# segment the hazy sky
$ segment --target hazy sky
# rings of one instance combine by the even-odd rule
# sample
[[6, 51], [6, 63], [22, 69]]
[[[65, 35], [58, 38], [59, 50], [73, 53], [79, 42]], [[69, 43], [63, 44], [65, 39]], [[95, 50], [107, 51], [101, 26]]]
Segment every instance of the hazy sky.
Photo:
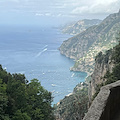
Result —
[[70, 21], [82, 19], [87, 18], [91, 19], [94, 18], [102, 19], [104, 18], [111, 13], [118, 12], [118, 11], [120, 8], [120, 0], [0, 0], [0, 22], [1, 24], [5, 23], [6, 24], [10, 24], [14, 23], [18, 24], [22, 23], [27, 24], [58, 24], [63, 23], [69, 20]]

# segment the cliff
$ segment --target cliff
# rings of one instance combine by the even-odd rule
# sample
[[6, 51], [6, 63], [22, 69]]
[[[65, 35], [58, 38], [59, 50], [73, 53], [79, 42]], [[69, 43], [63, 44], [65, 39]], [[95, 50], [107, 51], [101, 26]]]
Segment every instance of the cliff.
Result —
[[[101, 52], [96, 56], [95, 61], [95, 66], [93, 74], [91, 76], [91, 82], [90, 80], [88, 91], [89, 91], [88, 95], [89, 99], [89, 102], [92, 103], [92, 104], [89, 109], [87, 114], [86, 115], [83, 120], [114, 120], [119, 120], [120, 116], [119, 117], [120, 109], [120, 105], [119, 107], [120, 101], [120, 93], [119, 95], [120, 87], [120, 81], [117, 80], [120, 80], [120, 42], [119, 43], [119, 44], [114, 47], [114, 48], [109, 50], [104, 54]], [[118, 39], [120, 41], [120, 33]], [[113, 84], [110, 84], [111, 83]], [[105, 87], [102, 87], [103, 86]]]
[[[83, 57], [85, 53], [86, 53], [88, 49], [96, 39], [97, 39], [95, 30], [96, 26], [94, 26], [87, 29], [87, 30], [67, 40], [63, 42], [63, 43], [60, 47], [59, 49], [61, 54], [65, 55], [67, 57], [72, 58], [77, 60], [81, 57]], [[89, 37], [90, 35], [91, 37]], [[92, 39], [90, 38], [92, 37]]]
[[[78, 85], [77, 85], [72, 94], [71, 94], [67, 96], [62, 100], [60, 102], [56, 107], [57, 118], [56, 120], [101, 120], [119, 120], [120, 114], [119, 116], [120, 110], [120, 105], [119, 107], [120, 101], [120, 93], [119, 95], [120, 87], [120, 43], [119, 41], [119, 44], [114, 47], [114, 48], [109, 50], [104, 53], [100, 52], [95, 58], [95, 66], [93, 74], [90, 76], [91, 80], [89, 84], [89, 88], [86, 84], [84, 85], [83, 83]], [[90, 104], [89, 105], [91, 105], [89, 109], [88, 111], [88, 103], [88, 100]], [[120, 41], [120, 33], [118, 39]], [[88, 95], [87, 93], [88, 91]], [[89, 97], [89, 101], [88, 99]]]
[[107, 72], [108, 71], [112, 72], [112, 70], [114, 66], [114, 62], [112, 60], [112, 50], [113, 52], [112, 48], [111, 50], [106, 51], [106, 54], [104, 54], [101, 52], [96, 56], [95, 61], [95, 65], [94, 70], [91, 76], [91, 80], [89, 88], [89, 97], [91, 102], [92, 96], [96, 93], [96, 89], [98, 89], [98, 85], [100, 85], [100, 84], [105, 82], [105, 81], [104, 77]]
[[101, 51], [105, 52], [107, 50], [114, 47], [118, 42], [118, 41], [116, 38], [116, 36], [119, 30], [120, 22], [120, 11], [119, 13], [115, 13], [110, 15], [105, 19], [98, 25], [97, 25], [90, 27], [83, 32], [63, 42], [59, 49], [61, 54], [65, 55], [65, 56], [76, 60], [76, 62], [73, 68], [71, 68], [71, 70], [78, 71], [84, 71], [90, 73], [92, 73], [94, 68], [94, 63], [95, 63], [94, 59], [97, 54]]
[[94, 25], [96, 25], [100, 23], [102, 21], [98, 19], [91, 19], [93, 20], [86, 19], [82, 19], [84, 20], [79, 20], [78, 22], [64, 26], [63, 25], [62, 32], [65, 33], [72, 35], [76, 35], [84, 31], [88, 28]]
[[[114, 48], [109, 50], [104, 54], [101, 52], [96, 56], [95, 61], [95, 66], [94, 71], [91, 76], [91, 80], [89, 86], [89, 97], [90, 103], [94, 94], [94, 98], [96, 93], [97, 94], [99, 91], [100, 87], [105, 85], [108, 84], [109, 84], [116, 81], [120, 79], [120, 70], [119, 72], [120, 68], [120, 42], [119, 44], [114, 47]], [[120, 34], [118, 39], [119, 41], [120, 39]]]
[[[60, 48], [62, 54], [66, 55], [68, 57], [76, 59], [77, 61], [73, 69], [77, 70], [81, 70], [83, 67], [82, 71], [86, 70], [87, 72], [92, 65], [94, 70], [89, 71], [93, 73], [89, 77], [90, 81], [88, 89], [88, 94], [89, 102], [91, 106], [88, 112], [84, 118], [84, 120], [112, 120], [114, 119], [112, 116], [116, 117], [115, 120], [119, 119], [118, 113], [119, 114], [120, 113], [119, 106], [116, 105], [119, 104], [120, 98], [119, 94], [120, 86], [119, 88], [120, 82], [117, 80], [120, 80], [120, 42], [116, 45], [120, 39], [120, 34], [118, 34], [118, 38], [116, 40], [115, 34], [118, 33], [119, 28], [120, 24], [120, 11], [119, 13], [113, 14], [107, 17], [100, 25], [89, 28], [85, 31], [78, 35], [72, 38], [71, 38], [63, 43]], [[84, 115], [87, 111], [87, 102], [85, 101], [88, 101], [86, 92], [83, 95], [81, 89], [78, 93], [77, 95], [74, 91], [71, 95], [67, 96], [57, 105], [56, 110], [58, 114], [58, 116], [57, 120], [81, 120]], [[75, 54], [76, 50], [81, 53], [79, 53]], [[101, 30], [99, 34], [97, 30]], [[103, 52], [96, 53], [101, 50]], [[80, 55], [83, 58], [79, 59]], [[92, 50], [97, 52], [91, 52]], [[95, 55], [98, 54], [95, 58], [94, 54]], [[111, 104], [111, 103], [116, 103], [112, 105]], [[85, 88], [83, 90], [87, 88], [85, 86]], [[81, 98], [83, 98], [82, 100], [81, 102]], [[87, 31], [88, 35], [86, 33]], [[86, 35], [85, 37], [83, 36]], [[93, 43], [88, 43], [91, 42]], [[108, 49], [111, 48], [113, 49]], [[109, 84], [111, 85], [106, 85]], [[76, 100], [78, 101], [73, 101]]]
[[79, 119], [77, 120], [82, 120], [82, 117], [83, 119], [85, 113], [87, 112], [88, 100], [88, 85], [85, 83], [81, 83], [77, 85], [76, 86], [71, 94], [65, 96], [65, 98], [60, 101], [55, 107], [54, 105], [55, 109], [54, 113], [56, 117], [56, 120], [74, 120]]

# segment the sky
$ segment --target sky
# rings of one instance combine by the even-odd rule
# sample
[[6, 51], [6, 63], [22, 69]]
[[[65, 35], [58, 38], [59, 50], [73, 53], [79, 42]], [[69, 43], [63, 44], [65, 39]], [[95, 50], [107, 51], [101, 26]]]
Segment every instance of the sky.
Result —
[[120, 8], [120, 0], [0, 0], [0, 24], [33, 24], [50, 25], [48, 24], [54, 25], [66, 23], [71, 21], [77, 21], [83, 19], [103, 19], [110, 14], [118, 12]]

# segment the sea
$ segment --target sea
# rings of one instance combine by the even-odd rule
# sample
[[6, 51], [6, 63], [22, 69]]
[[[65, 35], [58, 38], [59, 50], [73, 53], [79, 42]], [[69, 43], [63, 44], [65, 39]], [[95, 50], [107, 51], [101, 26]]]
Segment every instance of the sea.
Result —
[[59, 29], [51, 27], [32, 26], [22, 25], [24, 26], [10, 25], [2, 25], [0, 28], [0, 63], [3, 67], [7, 71], [11, 73], [18, 73], [25, 74], [27, 80], [31, 80], [35, 78], [39, 80], [40, 81], [42, 86], [49, 91], [52, 92], [53, 99], [53, 103], [51, 104], [55, 104], [58, 102], [73, 91], [74, 87], [79, 83], [84, 81], [87, 74], [83, 72], [77, 72], [69, 71], [70, 67], [74, 65], [74, 60], [68, 58], [63, 55], [61, 55], [59, 50], [58, 49], [64, 40], [66, 40], [71, 37], [73, 37], [71, 35], [63, 34]]

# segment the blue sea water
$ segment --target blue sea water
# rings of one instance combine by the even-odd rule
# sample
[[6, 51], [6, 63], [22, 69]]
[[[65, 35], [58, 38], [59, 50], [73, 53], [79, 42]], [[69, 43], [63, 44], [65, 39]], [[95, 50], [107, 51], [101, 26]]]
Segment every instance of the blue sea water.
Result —
[[70, 37], [72, 37], [70, 35], [62, 34], [59, 29], [52, 28], [33, 26], [1, 26], [0, 29], [0, 64], [2, 64], [3, 68], [7, 69], [8, 72], [15, 73], [20, 73], [25, 74], [27, 79], [30, 80], [34, 78], [36, 78], [40, 80], [42, 86], [46, 89], [52, 92], [54, 99], [53, 103], [57, 103], [60, 100], [64, 98], [64, 96], [72, 92], [74, 87], [79, 83], [84, 81], [85, 77], [86, 77], [86, 73], [80, 72], [70, 72], [69, 68], [74, 65], [74, 61], [60, 54], [59, 50], [58, 49], [64, 40], [66, 40]]

